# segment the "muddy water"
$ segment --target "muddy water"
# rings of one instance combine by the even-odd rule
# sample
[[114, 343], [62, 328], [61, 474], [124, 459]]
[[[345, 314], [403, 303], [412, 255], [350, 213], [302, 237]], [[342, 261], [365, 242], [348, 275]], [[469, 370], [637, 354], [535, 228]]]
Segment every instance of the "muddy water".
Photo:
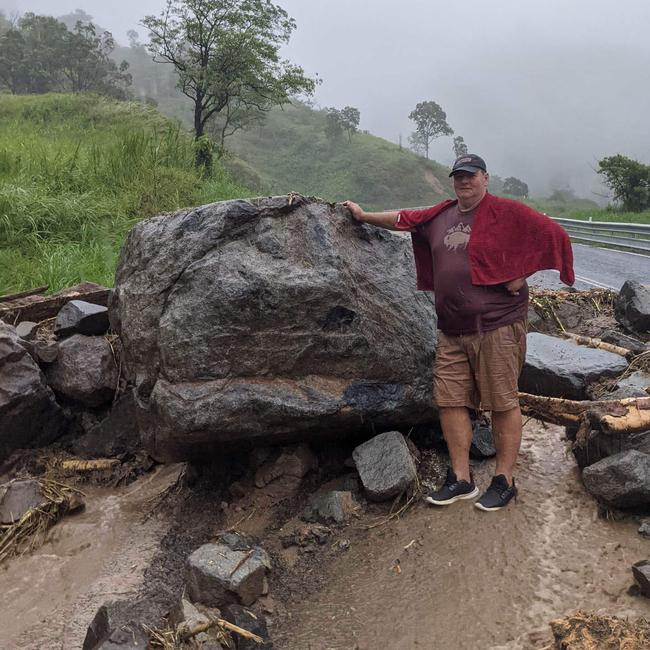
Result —
[[142, 583], [144, 570], [149, 564], [167, 527], [161, 517], [153, 517], [143, 521], [142, 515], [151, 509], [153, 499], [178, 478], [179, 466], [167, 466], [159, 469], [151, 475], [126, 488], [115, 490], [86, 488], [86, 508], [83, 513], [66, 518], [51, 530], [47, 543], [30, 555], [16, 558], [0, 569], [0, 650], [70, 650], [81, 647], [88, 625], [99, 606], [110, 600], [121, 600], [135, 595]]
[[[650, 616], [649, 602], [625, 593], [632, 582], [630, 564], [649, 555], [650, 543], [639, 536], [632, 522], [611, 522], [598, 518], [595, 502], [584, 492], [573, 458], [566, 453], [561, 429], [532, 423], [526, 427], [517, 479], [521, 494], [517, 504], [497, 513], [483, 513], [464, 501], [438, 510], [421, 504], [402, 519], [371, 532], [356, 542], [328, 568], [329, 578], [326, 589], [291, 609], [291, 618], [283, 622], [284, 633], [278, 647], [289, 650], [377, 650], [465, 650], [541, 648], [551, 643], [548, 621], [581, 608], [624, 616]], [[476, 477], [482, 487], [488, 484], [493, 467], [484, 464]]]

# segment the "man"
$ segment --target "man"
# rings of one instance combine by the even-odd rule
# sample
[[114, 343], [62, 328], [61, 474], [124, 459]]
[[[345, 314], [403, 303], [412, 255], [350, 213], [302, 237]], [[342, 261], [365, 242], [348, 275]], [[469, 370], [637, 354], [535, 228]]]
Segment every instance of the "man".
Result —
[[444, 486], [428, 496], [427, 501], [435, 505], [445, 505], [479, 496], [469, 466], [469, 453], [472, 437], [470, 410], [490, 410], [496, 450], [496, 470], [491, 484], [474, 505], [481, 510], [492, 511], [502, 509], [518, 494], [513, 474], [521, 442], [522, 420], [518, 397], [518, 379], [525, 359], [528, 298], [527, 277], [542, 269], [556, 268], [565, 284], [574, 284], [572, 249], [566, 232], [549, 218], [518, 202], [488, 194], [489, 177], [484, 159], [474, 154], [464, 154], [455, 161], [451, 173], [457, 199], [446, 201], [426, 210], [406, 210], [383, 213], [368, 213], [352, 201], [343, 202], [356, 220], [389, 229], [411, 231], [419, 289], [434, 291], [439, 332], [434, 369], [433, 392], [451, 461]]

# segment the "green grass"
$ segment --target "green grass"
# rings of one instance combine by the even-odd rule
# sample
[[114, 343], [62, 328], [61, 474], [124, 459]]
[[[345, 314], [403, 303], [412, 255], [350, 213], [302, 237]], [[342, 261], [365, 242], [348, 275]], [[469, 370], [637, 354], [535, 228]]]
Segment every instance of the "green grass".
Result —
[[283, 194], [292, 191], [321, 197], [329, 201], [355, 200], [368, 209], [377, 210], [411, 206], [431, 205], [452, 195], [452, 186], [448, 177], [449, 169], [435, 162], [428, 161], [406, 149], [366, 133], [355, 133], [350, 144], [345, 135], [333, 143], [325, 136], [325, 114], [298, 103], [291, 106], [271, 111], [263, 125], [235, 135], [225, 143], [235, 158], [226, 158], [226, 164], [233, 174], [261, 192], [272, 194]]
[[195, 170], [191, 138], [186, 132], [154, 110], [139, 103], [119, 102], [91, 95], [51, 95], [35, 96], [0, 95], [0, 295], [45, 284], [53, 291], [81, 281], [92, 281], [112, 287], [117, 257], [126, 233], [139, 219], [176, 209], [251, 194], [248, 190], [236, 184], [219, 165], [206, 180]]

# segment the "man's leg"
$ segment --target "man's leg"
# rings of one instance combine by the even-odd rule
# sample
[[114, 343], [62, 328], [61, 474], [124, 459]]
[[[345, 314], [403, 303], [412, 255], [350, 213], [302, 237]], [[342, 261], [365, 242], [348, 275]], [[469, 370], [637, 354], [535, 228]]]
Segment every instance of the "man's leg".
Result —
[[492, 411], [492, 426], [496, 451], [497, 451], [495, 475], [504, 475], [508, 481], [508, 485], [512, 485], [513, 474], [521, 443], [522, 433], [522, 419], [520, 407], [518, 406], [506, 411]]
[[440, 420], [445, 440], [447, 444], [453, 470], [458, 480], [470, 481], [469, 452], [472, 439], [472, 427], [468, 409], [464, 407], [439, 407]]

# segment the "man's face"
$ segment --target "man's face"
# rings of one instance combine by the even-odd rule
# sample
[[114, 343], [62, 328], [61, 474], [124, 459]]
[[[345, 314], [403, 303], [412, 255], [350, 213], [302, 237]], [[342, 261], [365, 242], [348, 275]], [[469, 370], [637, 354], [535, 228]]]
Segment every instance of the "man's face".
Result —
[[478, 172], [473, 173], [465, 171], [459, 171], [453, 175], [454, 189], [457, 196], [463, 204], [468, 205], [478, 201], [484, 197], [488, 187], [489, 175], [481, 170], [476, 171]]

